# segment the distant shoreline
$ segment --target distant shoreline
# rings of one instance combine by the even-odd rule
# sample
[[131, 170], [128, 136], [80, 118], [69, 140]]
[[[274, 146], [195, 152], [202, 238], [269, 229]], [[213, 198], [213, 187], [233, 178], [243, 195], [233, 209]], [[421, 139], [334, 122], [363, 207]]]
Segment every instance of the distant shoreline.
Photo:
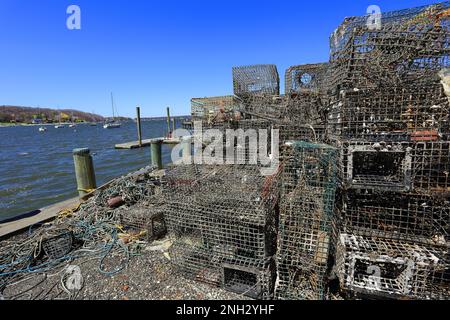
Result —
[[[54, 126], [59, 124], [61, 123], [54, 122], [56, 123], [43, 123], [39, 124], [21, 123], [1, 123], [0, 121], [0, 128], [3, 127], [9, 127], [30, 126]], [[160, 121], [164, 120], [164, 121], [168, 118], [166, 117], [146, 117], [141, 119], [142, 122], [153, 121]], [[73, 124], [78, 125], [86, 125], [94, 122], [62, 122], [61, 125], [69, 125]], [[192, 118], [189, 114], [188, 116], [173, 116], [170, 118], [178, 120], [184, 120]], [[136, 120], [128, 118], [127, 120], [120, 120], [118, 121], [127, 122], [133, 122]], [[95, 122], [96, 123], [103, 123], [103, 121], [101, 122]], [[110, 118], [104, 118], [107, 120]]]
[[[51, 123], [35, 124], [17, 123], [0, 123], [0, 127], [10, 127], [29, 126], [39, 126], [37, 127], [46, 126], [52, 126], [59, 125], [59, 123]], [[85, 125], [90, 123], [88, 122], [80, 122], [78, 123], [61, 123], [61, 125], [69, 125], [73, 124], [78, 125]]]

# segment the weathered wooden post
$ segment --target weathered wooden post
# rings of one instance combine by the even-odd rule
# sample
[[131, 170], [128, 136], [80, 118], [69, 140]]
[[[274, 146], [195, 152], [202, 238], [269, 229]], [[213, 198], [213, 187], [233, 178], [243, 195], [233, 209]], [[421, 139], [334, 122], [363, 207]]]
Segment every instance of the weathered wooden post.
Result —
[[192, 138], [190, 137], [182, 137], [181, 139], [182, 151], [182, 155], [183, 163], [186, 164], [192, 163]]
[[170, 126], [171, 119], [170, 116], [170, 109], [171, 108], [167, 107], [167, 131], [168, 129], [167, 136], [169, 139], [171, 131]]
[[86, 148], [73, 149], [73, 154], [77, 184], [77, 189], [79, 193], [80, 198], [91, 192], [96, 189], [96, 181], [94, 168], [92, 156], [90, 154], [90, 149]]
[[162, 148], [163, 140], [161, 139], [155, 139], [151, 141], [151, 164], [159, 169], [163, 169], [162, 158]]
[[140, 111], [140, 107], [136, 107], [137, 118], [137, 122], [138, 138], [139, 146], [142, 147], [142, 135], [141, 120]]
[[[176, 120], [174, 116], [172, 119], [172, 133], [174, 132], [175, 132], [176, 128]], [[172, 138], [173, 138], [173, 134], [172, 134]]]

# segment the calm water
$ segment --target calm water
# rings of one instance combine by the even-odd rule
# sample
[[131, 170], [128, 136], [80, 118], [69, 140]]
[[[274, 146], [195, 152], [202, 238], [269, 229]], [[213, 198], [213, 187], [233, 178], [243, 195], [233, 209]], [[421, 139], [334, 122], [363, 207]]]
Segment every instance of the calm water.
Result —
[[[115, 178], [146, 166], [150, 164], [150, 148], [131, 150], [114, 150], [114, 144], [137, 140], [137, 131], [135, 122], [123, 123], [121, 128], [117, 129], [106, 130], [100, 125], [95, 126], [79, 125], [75, 128], [56, 129], [52, 126], [48, 126], [48, 132], [39, 133], [37, 126], [21, 127], [0, 127], [0, 218], [9, 217], [41, 208], [48, 205], [73, 197], [77, 195], [72, 153], [73, 148], [89, 147], [93, 155], [97, 184], [100, 185]], [[150, 121], [142, 123], [143, 135], [144, 139], [164, 136], [166, 131], [166, 121]], [[163, 146], [163, 161], [167, 164], [170, 160], [170, 146]]]

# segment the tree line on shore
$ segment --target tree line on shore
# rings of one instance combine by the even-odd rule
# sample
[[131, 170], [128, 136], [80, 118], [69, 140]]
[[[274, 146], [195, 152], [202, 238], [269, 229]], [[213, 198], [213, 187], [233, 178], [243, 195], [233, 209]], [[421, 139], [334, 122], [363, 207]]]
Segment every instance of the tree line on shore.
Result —
[[0, 123], [43, 123], [66, 122], [99, 122], [104, 121], [104, 117], [96, 114], [83, 112], [81, 111], [69, 109], [63, 109], [59, 110], [47, 108], [24, 107], [18, 106], [4, 106], [0, 106]]

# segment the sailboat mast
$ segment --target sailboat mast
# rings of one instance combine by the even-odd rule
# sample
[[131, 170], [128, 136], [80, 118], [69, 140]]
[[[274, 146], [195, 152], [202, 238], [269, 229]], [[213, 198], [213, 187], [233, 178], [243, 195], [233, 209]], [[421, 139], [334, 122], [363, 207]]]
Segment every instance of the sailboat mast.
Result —
[[114, 105], [114, 99], [112, 91], [111, 94], [111, 98], [112, 106], [113, 120], [115, 120], [115, 116]]

